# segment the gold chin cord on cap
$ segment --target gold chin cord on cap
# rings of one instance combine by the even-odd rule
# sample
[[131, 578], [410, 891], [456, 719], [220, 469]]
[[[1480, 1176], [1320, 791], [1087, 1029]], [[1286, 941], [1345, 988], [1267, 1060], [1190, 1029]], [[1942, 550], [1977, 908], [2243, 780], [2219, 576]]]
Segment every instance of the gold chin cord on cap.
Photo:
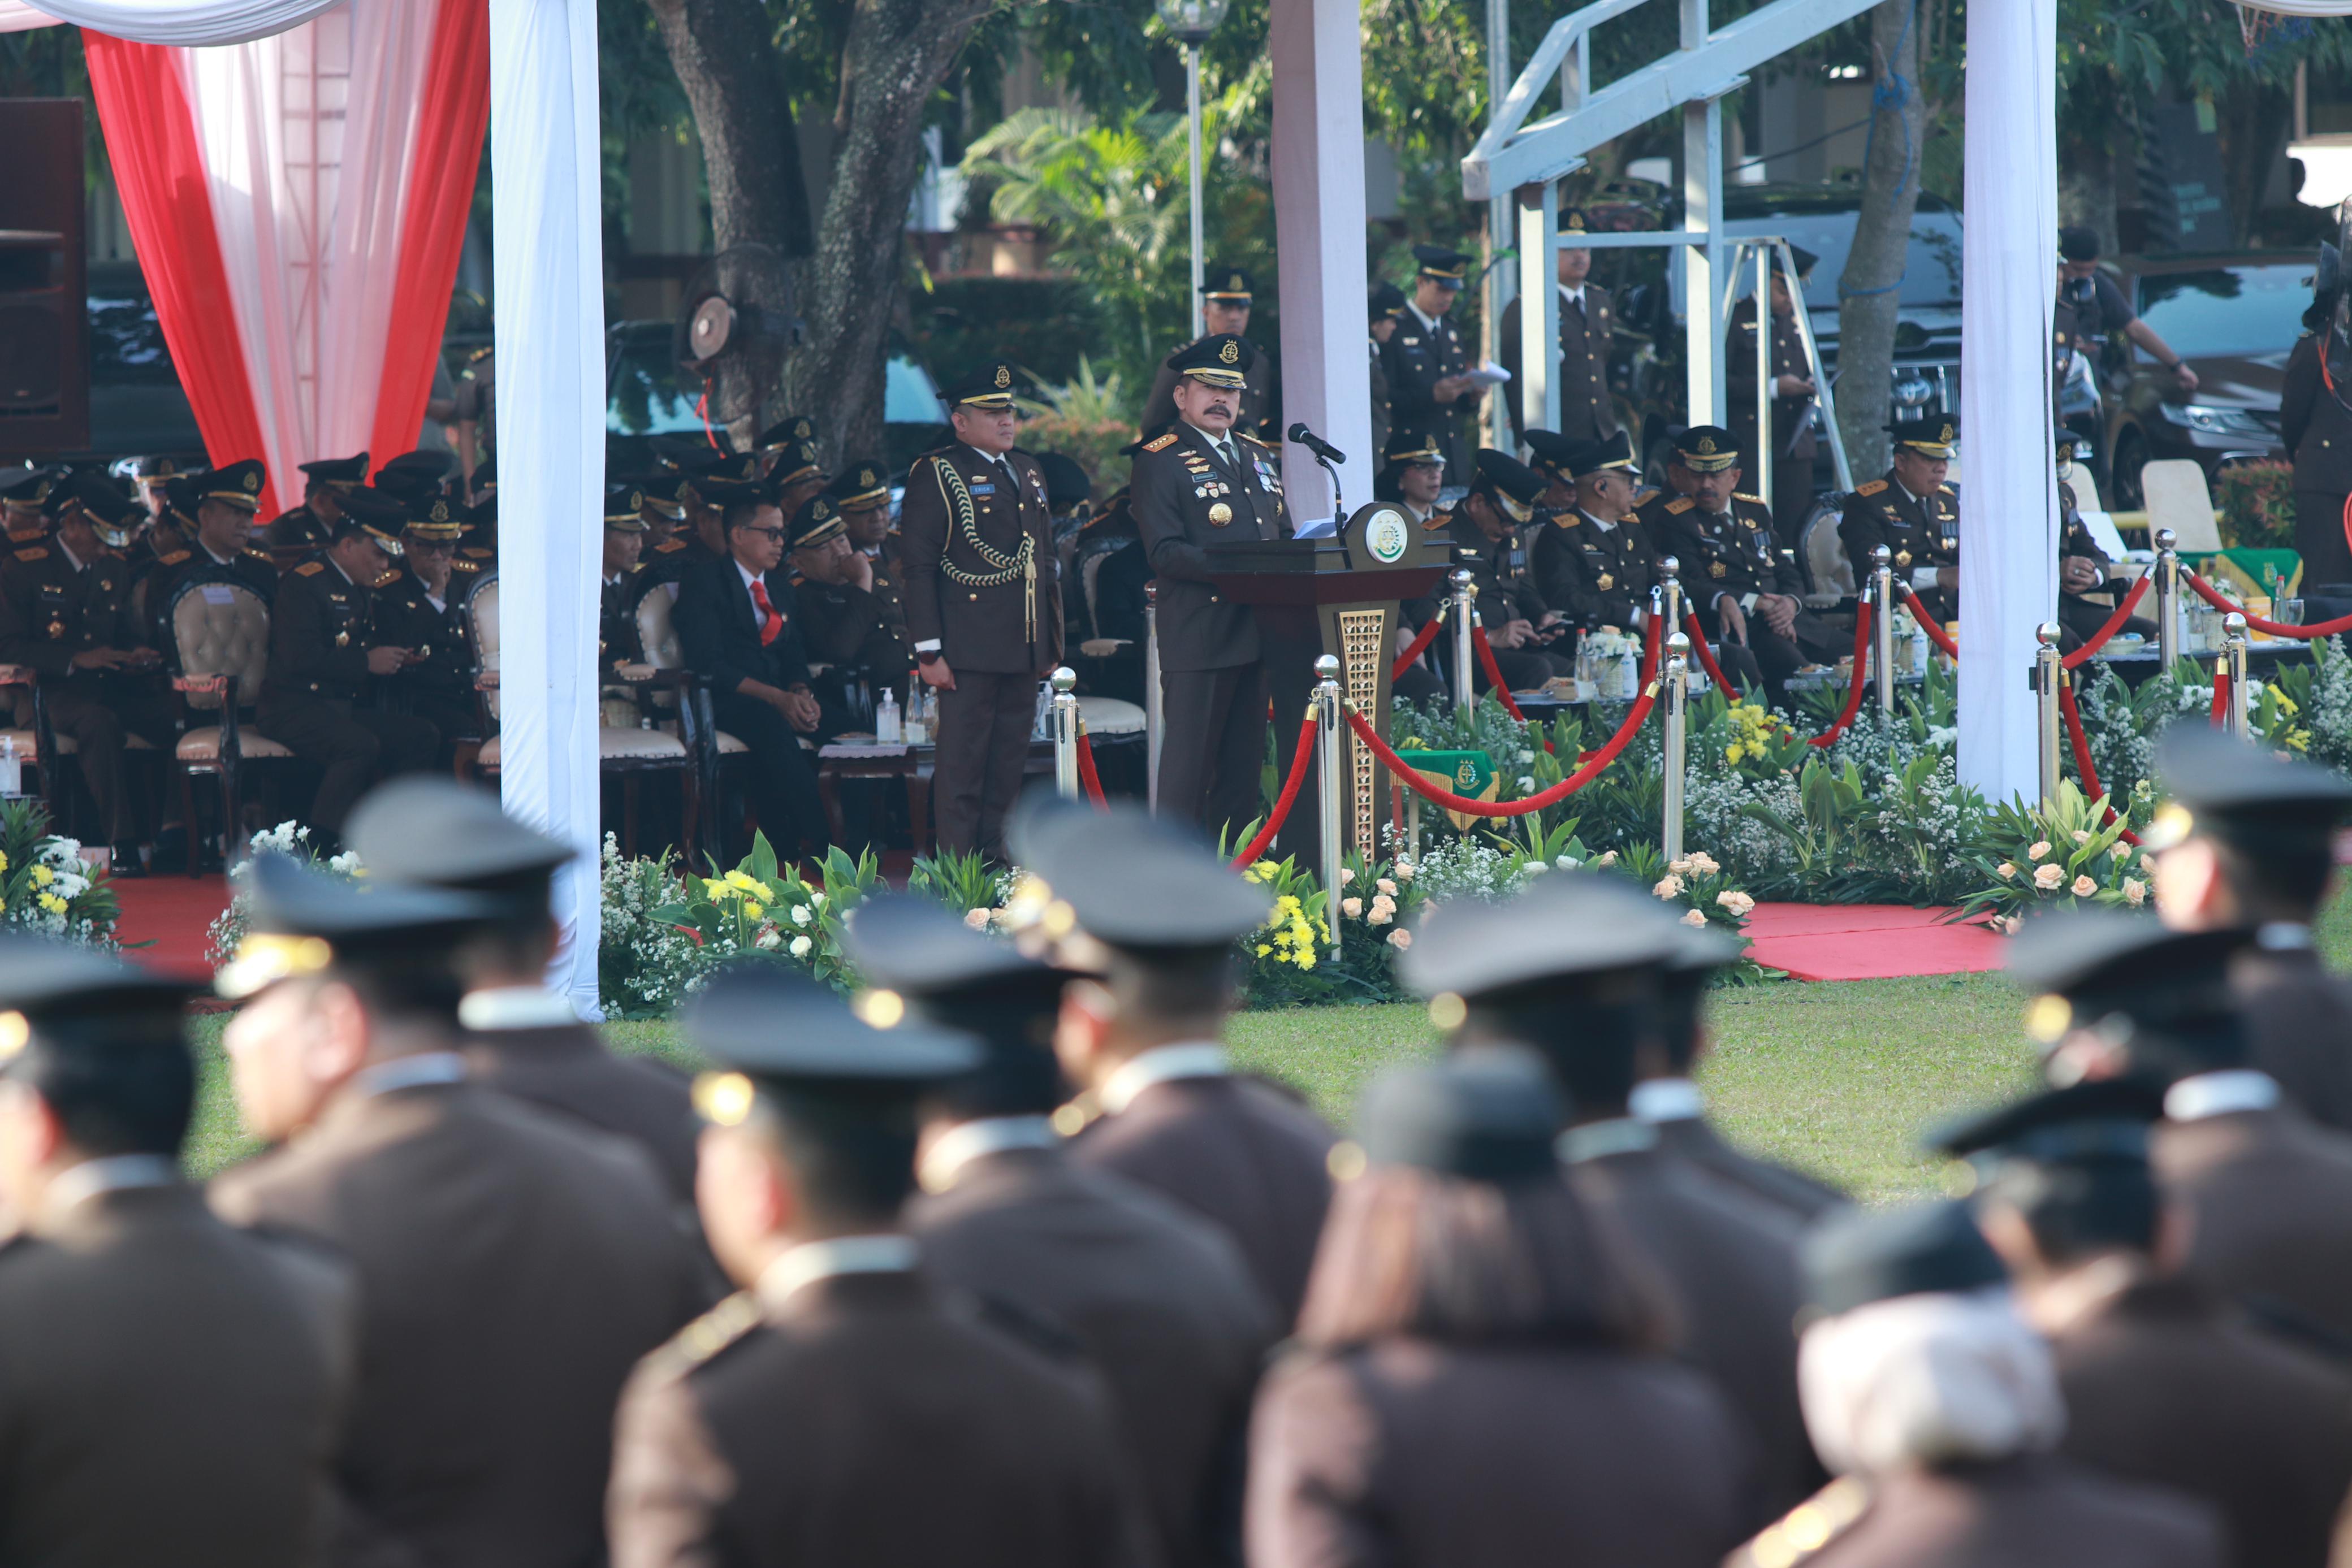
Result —
[[244, 937], [229, 962], [222, 967], [215, 979], [215, 992], [227, 1000], [242, 1000], [281, 980], [324, 970], [332, 960], [332, 946], [322, 937], [256, 933]]

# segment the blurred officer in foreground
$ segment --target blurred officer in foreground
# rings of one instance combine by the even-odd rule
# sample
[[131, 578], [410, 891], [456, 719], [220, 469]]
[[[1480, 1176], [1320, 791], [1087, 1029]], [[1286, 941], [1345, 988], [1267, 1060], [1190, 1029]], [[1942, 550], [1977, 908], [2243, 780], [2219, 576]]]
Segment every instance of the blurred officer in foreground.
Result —
[[568, 1568], [603, 1557], [602, 1506], [616, 1400], [631, 1367], [707, 1301], [692, 1249], [647, 1159], [635, 1148], [467, 1082], [458, 1039], [457, 950], [508, 911], [488, 896], [410, 886], [352, 886], [268, 854], [253, 862], [251, 931], [217, 979], [222, 994], [245, 1002], [225, 1038], [245, 1129], [275, 1147], [214, 1179], [213, 1207], [232, 1223], [307, 1238], [338, 1249], [356, 1268], [362, 1307], [358, 1380], [337, 1461], [352, 1533], [391, 1560], [477, 1568]]
[[2339, 1131], [2352, 1131], [2352, 985], [2327, 971], [2317, 953], [2312, 927], [2335, 885], [2334, 839], [2338, 825], [2352, 813], [2352, 784], [2331, 770], [2236, 741], [2201, 723], [2178, 725], [2158, 745], [2158, 771], [2172, 800], [2159, 810], [2143, 840], [2159, 915], [2175, 931], [2251, 928], [2253, 940], [2234, 956], [2230, 975], [2248, 1035], [2251, 1063], [2277, 1081], [2286, 1098], [2314, 1119]]
[[1727, 1143], [1706, 1116], [1706, 1101], [1692, 1075], [1710, 1047], [1704, 999], [1714, 977], [1740, 956], [1741, 944], [1710, 930], [1687, 930], [1679, 951], [1659, 973], [1659, 1028], [1654, 1049], [1643, 1054], [1643, 1077], [1632, 1090], [1628, 1103], [1633, 1114], [1655, 1128], [1661, 1147], [1748, 1197], [1786, 1211], [1800, 1221], [1809, 1221], [1847, 1199], [1842, 1193], [1792, 1169], [1752, 1155]]
[[1279, 1330], [1234, 1243], [1213, 1225], [1144, 1187], [1072, 1161], [1052, 1118], [1066, 1096], [1052, 1043], [1066, 976], [1001, 940], [974, 932], [929, 897], [872, 899], [856, 910], [844, 946], [870, 985], [852, 1005], [866, 1021], [884, 1028], [894, 1016], [972, 1032], [984, 1052], [976, 1067], [928, 1090], [919, 1106], [922, 1130], [917, 1172], [923, 1192], [907, 1212], [929, 1276], [1067, 1331], [1101, 1375], [1170, 1568], [1237, 1562], [1242, 1441], [1261, 1359]]
[[614, 1055], [596, 1029], [580, 1020], [568, 999], [545, 988], [547, 970], [563, 938], [550, 907], [553, 879], [576, 856], [571, 847], [506, 816], [495, 793], [440, 777], [417, 777], [387, 783], [364, 799], [352, 816], [350, 843], [376, 881], [415, 883], [479, 895], [499, 904], [499, 917], [467, 935], [452, 956], [465, 992], [457, 1011], [470, 1080], [635, 1142], [651, 1157], [677, 1200], [692, 1202], [695, 1123], [685, 1077], [652, 1057]]
[[1118, 801], [1106, 812], [1037, 800], [1015, 826], [1013, 855], [1034, 880], [1018, 899], [1025, 915], [1059, 943], [1063, 964], [1094, 976], [1066, 984], [1055, 1044], [1065, 1070], [1101, 1114], [1074, 1145], [1078, 1162], [1152, 1186], [1232, 1235], [1286, 1327], [1296, 1317], [1330, 1195], [1326, 1160], [1333, 1134], [1291, 1092], [1234, 1071], [1220, 1039], [1235, 1001], [1234, 942], [1275, 914], [1264, 891], [1235, 873], [1196, 837]]
[[1486, 1049], [1386, 1073], [1364, 1097], [1358, 1144], [1339, 1145], [1342, 1173], [1295, 1343], [1261, 1394], [1252, 1437], [1248, 1537], [1255, 1568], [1370, 1568], [1411, 1562], [1468, 1568], [1637, 1563], [1661, 1568], [1717, 1564], [1752, 1522], [1750, 1446], [1710, 1381], [1663, 1356], [1672, 1313], [1662, 1287], [1623, 1239], [1598, 1222], [1561, 1179], [1552, 1145], [1562, 1114], [1542, 1063], [1525, 1051]]
[[1887, 427], [1894, 438], [1891, 467], [1885, 476], [1861, 484], [1847, 499], [1838, 529], [1858, 591], [1873, 581], [1873, 550], [1882, 545], [1888, 549], [1900, 604], [1900, 588], [1907, 585], [1939, 622], [1955, 619], [1958, 612], [1958, 504], [1956, 491], [1945, 481], [1955, 449], [1957, 423], [1948, 417], [1891, 422]]
[[1629, 437], [1622, 432], [1598, 443], [1572, 443], [1549, 431], [1529, 431], [1526, 438], [1548, 482], [1547, 496], [1557, 495], [1563, 484], [1571, 486], [1572, 503], [1551, 512], [1544, 527], [1535, 529], [1528, 546], [1528, 571], [1546, 603], [1560, 610], [1580, 632], [1609, 627], [1630, 632], [1646, 627], [1651, 588], [1656, 578], [1656, 554], [1647, 532], [1634, 514], [1634, 462]]
[[299, 559], [305, 551], [325, 547], [342, 514], [341, 497], [367, 483], [370, 454], [363, 451], [350, 457], [315, 461], [298, 465], [305, 479], [302, 503], [272, 519], [265, 529], [266, 545], [282, 565]]
[[1267, 347], [1246, 340], [1254, 304], [1254, 281], [1246, 269], [1221, 262], [1203, 270], [1202, 337], [1168, 355], [1158, 369], [1139, 428], [1148, 438], [1181, 417], [1173, 396], [1183, 370], [1177, 361], [1203, 342], [1226, 337], [1244, 340], [1251, 350], [1235, 423], [1237, 431], [1278, 444], [1280, 440], [1278, 364]]
[[1733, 1568], [2217, 1568], [2225, 1561], [2218, 1521], [2209, 1508], [2170, 1492], [2099, 1476], [2052, 1457], [2067, 1421], [2049, 1348], [2011, 1304], [2000, 1264], [1960, 1204], [1941, 1202], [1882, 1211], [1842, 1210], [1808, 1234], [1804, 1255], [1811, 1320], [1803, 1329], [1801, 1354], [1806, 1420], [1820, 1451], [1841, 1479], [1770, 1527], [1730, 1560]]
[[2165, 1120], [2154, 1132], [2149, 1159], [2165, 1191], [2181, 1207], [2189, 1232], [2181, 1272], [2221, 1298], [2238, 1302], [2274, 1328], [2309, 1339], [2338, 1356], [2352, 1355], [2352, 1138], [2310, 1122], [2284, 1106], [2277, 1082], [2249, 1063], [2241, 1002], [2231, 987], [2230, 967], [2248, 939], [2242, 929], [2173, 934], [2152, 920], [2088, 912], [2036, 923], [2015, 943], [2009, 972], [2038, 997], [2028, 1013], [2029, 1030], [2043, 1047], [2045, 1071], [2053, 1083], [2132, 1075], [2165, 1089]]
[[1600, 873], [1553, 873], [1503, 904], [1456, 903], [1433, 914], [1398, 965], [1402, 979], [1431, 1000], [1432, 1018], [1455, 1048], [1506, 1043], [1536, 1049], [1560, 1085], [1569, 1123], [1557, 1145], [1577, 1196], [1643, 1249], [1672, 1287], [1683, 1332], [1675, 1352], [1720, 1387], [1755, 1448], [1759, 1495], [1744, 1525], [1749, 1528], [1811, 1491], [1820, 1475], [1799, 1411], [1791, 1322], [1801, 1300], [1795, 1251], [1799, 1227], [1783, 1212], [1746, 1197], [1662, 1147], [1656, 1128], [1628, 1112], [1638, 1061], [1659, 1037], [1659, 972], [1682, 954], [1686, 929], [1629, 882]]
[[[1588, 217], [1581, 209], [1568, 208], [1559, 214], [1559, 246], [1557, 253], [1556, 285], [1559, 293], [1557, 353], [1549, 373], [1559, 389], [1559, 434], [1577, 442], [1598, 440], [1616, 434], [1619, 428], [1611, 400], [1608, 371], [1614, 333], [1611, 296], [1606, 288], [1588, 281], [1592, 261], [1591, 247], [1574, 241], [1588, 231]], [[1542, 413], [1541, 408], [1528, 409], [1523, 372], [1522, 300], [1516, 297], [1503, 308], [1500, 364], [1513, 375], [1507, 391], [1514, 429], [1524, 434]]]
[[641, 1364], [617, 1416], [609, 1510], [614, 1568], [696, 1568], [713, 1563], [879, 1568], [948, 1562], [973, 1568], [1116, 1568], [1153, 1561], [1150, 1542], [1098, 1383], [1033, 1351], [935, 1291], [898, 1216], [914, 1184], [917, 1096], [976, 1063], [966, 1037], [907, 1023], [887, 1031], [866, 1026], [824, 988], [767, 967], [720, 974], [682, 1019], [688, 1039], [719, 1067], [696, 1090], [704, 1115], [698, 1189], [706, 1229], [721, 1263], [743, 1289]]
[[150, 1568], [165, 1563], [291, 1568], [313, 1563], [331, 1528], [334, 1442], [353, 1369], [355, 1304], [348, 1274], [324, 1254], [239, 1232], [216, 1221], [181, 1175], [180, 1155], [194, 1103], [197, 1072], [182, 1032], [184, 986], [88, 949], [15, 936], [0, 946], [0, 1190], [22, 1228], [0, 1250], [0, 1329], [13, 1351], [0, 1365], [0, 1559], [29, 1568]]
[[2052, 1343], [2067, 1421], [2060, 1452], [2105, 1472], [2172, 1488], [2216, 1505], [2227, 1524], [2234, 1563], [2325, 1566], [2338, 1511], [2352, 1486], [2352, 1374], [2221, 1313], [2196, 1287], [2167, 1274], [2179, 1247], [2179, 1218], [2162, 1202], [2147, 1161], [2149, 1124], [2162, 1114], [2162, 1093], [2147, 1083], [2123, 1078], [2056, 1089], [1958, 1123], [1933, 1140], [1943, 1154], [1970, 1158], [1981, 1181], [1973, 1202], [1979, 1224], [2012, 1271], [2023, 1314]]

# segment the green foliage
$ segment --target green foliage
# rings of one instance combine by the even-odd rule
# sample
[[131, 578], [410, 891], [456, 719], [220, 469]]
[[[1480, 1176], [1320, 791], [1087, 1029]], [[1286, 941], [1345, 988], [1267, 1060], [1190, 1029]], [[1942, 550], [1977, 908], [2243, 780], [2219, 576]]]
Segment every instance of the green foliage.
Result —
[[1039, 399], [1020, 401], [1024, 415], [1022, 441], [1028, 449], [1056, 452], [1073, 458], [1086, 470], [1097, 496], [1106, 497], [1127, 484], [1129, 461], [1125, 450], [1138, 438], [1138, 428], [1126, 415], [1133, 398], [1118, 371], [1111, 371], [1098, 378], [1087, 356], [1080, 355], [1074, 378], [1061, 384], [1041, 384]]
[[[1990, 810], [1976, 860], [1983, 883], [1959, 904], [1955, 919], [1990, 915], [1997, 928], [2013, 934], [2025, 915], [2091, 905], [2142, 907], [2149, 891], [2133, 846], [2121, 839], [2132, 821], [2127, 810], [2117, 810], [2112, 821], [2105, 821], [2112, 801], [2107, 797], [2089, 798], [2070, 780], [2062, 780], [2058, 799], [2046, 807], [2015, 799]], [[2129, 800], [2112, 803], [2129, 808]]]
[[918, 856], [912, 862], [907, 885], [909, 893], [929, 895], [957, 915], [995, 908], [1002, 901], [1003, 891], [998, 874], [982, 853], [942, 849], [929, 856]]
[[648, 912], [648, 918], [689, 931], [698, 938], [703, 974], [733, 958], [757, 956], [792, 964], [835, 989], [848, 990], [852, 982], [838, 943], [845, 919], [881, 882], [879, 864], [869, 850], [853, 858], [837, 846], [828, 849], [814, 883], [805, 880], [796, 865], [781, 865], [763, 833], [755, 833], [751, 852], [737, 867], [712, 877], [685, 877], [678, 882], [678, 898]]

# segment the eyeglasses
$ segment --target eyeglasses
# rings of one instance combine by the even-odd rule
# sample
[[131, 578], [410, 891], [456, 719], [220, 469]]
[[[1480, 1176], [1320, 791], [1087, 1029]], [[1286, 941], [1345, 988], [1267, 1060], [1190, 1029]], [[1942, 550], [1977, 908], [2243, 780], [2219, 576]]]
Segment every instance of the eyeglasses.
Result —
[[737, 530], [775, 540], [782, 540], [787, 538], [787, 530], [781, 528], [768, 528], [746, 527]]

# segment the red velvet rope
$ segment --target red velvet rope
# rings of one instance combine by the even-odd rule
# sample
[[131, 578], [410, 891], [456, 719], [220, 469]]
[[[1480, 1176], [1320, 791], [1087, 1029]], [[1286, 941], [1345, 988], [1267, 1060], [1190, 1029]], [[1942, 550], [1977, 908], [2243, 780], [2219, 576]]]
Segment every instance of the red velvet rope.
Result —
[[2231, 679], [2226, 668], [2216, 667], [2214, 695], [2210, 715], [2210, 722], [2215, 727], [2224, 727], [2231, 698]]
[[1077, 733], [1077, 760], [1081, 784], [1087, 798], [1098, 808], [1107, 809], [1107, 800], [1098, 776], [1089, 739], [1081, 722]]
[[2078, 667], [2091, 657], [2121, 630], [2149, 589], [2151, 577], [2144, 574], [2101, 628], [2077, 650], [2062, 657], [2061, 664], [2063, 668], [2071, 670]]
[[1352, 707], [1345, 716], [1361, 742], [1403, 783], [1445, 810], [1488, 818], [1523, 816], [1543, 810], [1581, 789], [1617, 758], [1646, 719], [1654, 702], [1655, 687], [1645, 685], [1616, 735], [1571, 775], [1542, 792], [1508, 803], [1481, 801], [1462, 797], [1432, 784], [1395, 752]]
[[1710, 648], [1698, 619], [1694, 612], [1685, 612], [1685, 627], [1702, 667], [1718, 689], [1730, 697], [1737, 690], [1721, 669]]
[[1525, 722], [1525, 716], [1517, 705], [1501, 674], [1483, 626], [1474, 622], [1473, 639], [1478, 659], [1495, 694], [1498, 696], [1506, 710], [1515, 721]]
[[1275, 807], [1255, 838], [1230, 862], [1234, 869], [1244, 868], [1256, 861], [1276, 835], [1294, 806], [1304, 779], [1307, 761], [1313, 752], [1318, 722], [1311, 707], [1300, 727], [1289, 771]]
[[1857, 715], [1862, 700], [1869, 636], [1874, 605], [1865, 598], [1858, 606], [1852, 663], [1853, 679], [1846, 706], [1830, 729], [1809, 739], [1808, 744], [1815, 747], [1827, 747], [1848, 729]]
[[1958, 659], [1958, 651], [1955, 640], [1927, 611], [1914, 591], [1906, 586], [1903, 589], [1904, 599], [1917, 622], [1932, 643], [1948, 657]]
[[[2071, 684], [2061, 683], [2058, 693], [2062, 716], [2067, 728], [2080, 781], [2086, 793], [2093, 799], [2101, 799], [2105, 793], [2097, 775], [2087, 738], [2080, 719], [2076, 699]], [[2137, 836], [2126, 829], [2118, 837], [2137, 847], [2140, 843]], [[2113, 824], [2117, 815], [2110, 805], [2105, 810], [2102, 825]]]
[[1442, 610], [1428, 622], [1403, 653], [1396, 659], [1391, 667], [1391, 677], [1392, 683], [1401, 678], [1430, 646], [1444, 622], [1444, 614]]
[[2217, 610], [2243, 614], [2249, 627], [2272, 636], [2300, 640], [2311, 640], [2352, 631], [2352, 615], [2314, 625], [2292, 626], [2252, 615], [2222, 596], [2198, 574], [2183, 568], [2181, 575], [2196, 593]]

